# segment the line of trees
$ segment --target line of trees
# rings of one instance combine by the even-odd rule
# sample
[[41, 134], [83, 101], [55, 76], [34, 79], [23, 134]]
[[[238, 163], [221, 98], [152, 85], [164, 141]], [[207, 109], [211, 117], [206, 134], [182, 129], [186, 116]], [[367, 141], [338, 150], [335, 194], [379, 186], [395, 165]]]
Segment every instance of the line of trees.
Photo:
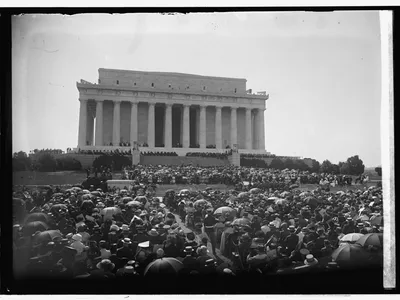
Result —
[[35, 160], [32, 160], [23, 150], [18, 152], [14, 153], [12, 160], [13, 171], [34, 171], [32, 170], [39, 171], [47, 172], [62, 171], [76, 171], [82, 169], [81, 163], [77, 160], [73, 158], [68, 156], [59, 158], [56, 159], [51, 153], [47, 152], [43, 152], [37, 153], [37, 156]]
[[[311, 167], [302, 160], [297, 160], [289, 159], [283, 160], [279, 158], [274, 158], [268, 165], [263, 159], [257, 159], [241, 158], [241, 165], [244, 166], [266, 168], [270, 168], [282, 170], [286, 169], [304, 171], [326, 173], [332, 174], [353, 175], [357, 176], [364, 173], [365, 167], [362, 160], [360, 159], [358, 155], [350, 157], [344, 162], [340, 162], [337, 164], [333, 164], [328, 160], [324, 160], [321, 165], [317, 160], [313, 159], [311, 160]], [[381, 177], [381, 168], [377, 167], [375, 170]]]

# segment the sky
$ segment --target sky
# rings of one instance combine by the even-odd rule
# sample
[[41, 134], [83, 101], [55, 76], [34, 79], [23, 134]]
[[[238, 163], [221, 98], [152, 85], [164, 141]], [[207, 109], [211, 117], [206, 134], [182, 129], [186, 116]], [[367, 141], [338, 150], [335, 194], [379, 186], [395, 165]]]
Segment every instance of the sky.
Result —
[[12, 22], [12, 84], [13, 152], [47, 148], [76, 148], [78, 139], [79, 97], [76, 82], [82, 79], [97, 83], [99, 68], [185, 73], [213, 76], [247, 78], [247, 89], [268, 92], [269, 98], [265, 115], [265, 135], [266, 150], [277, 155], [309, 157], [322, 161], [328, 158], [333, 164], [358, 154], [368, 168], [381, 165], [380, 126], [381, 91], [379, 11], [301, 12], [274, 12], [197, 13], [166, 15], [153, 13], [143, 14], [24, 15], [15, 16]]

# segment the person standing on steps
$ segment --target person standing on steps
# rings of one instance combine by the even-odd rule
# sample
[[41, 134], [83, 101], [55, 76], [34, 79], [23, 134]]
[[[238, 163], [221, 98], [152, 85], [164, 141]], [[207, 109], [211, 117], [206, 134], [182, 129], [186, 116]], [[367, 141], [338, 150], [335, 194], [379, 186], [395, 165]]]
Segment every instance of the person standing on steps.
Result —
[[212, 246], [212, 251], [215, 256], [216, 254], [216, 239], [215, 226], [218, 222], [218, 221], [212, 214], [213, 210], [208, 208], [207, 213], [203, 222], [204, 228], [204, 230], [210, 241]]

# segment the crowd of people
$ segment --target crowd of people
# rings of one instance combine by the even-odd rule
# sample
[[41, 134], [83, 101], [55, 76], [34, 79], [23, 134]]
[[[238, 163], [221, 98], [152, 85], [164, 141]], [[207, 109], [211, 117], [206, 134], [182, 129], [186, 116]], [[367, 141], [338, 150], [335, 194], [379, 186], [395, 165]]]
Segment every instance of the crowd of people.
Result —
[[168, 152], [164, 151], [154, 152], [150, 152], [152, 151], [147, 152], [141, 151], [141, 155], [146, 156], [177, 156], [179, 155], [175, 152]]
[[[14, 269], [16, 277], [48, 275], [54, 278], [145, 278], [167, 269], [169, 273], [193, 275], [198, 274], [217, 274], [229, 276], [251, 273], [263, 274], [292, 273], [353, 267], [382, 265], [382, 238], [383, 226], [382, 189], [378, 187], [362, 187], [358, 190], [348, 190], [334, 193], [320, 187], [310, 191], [297, 190], [296, 177], [288, 179], [286, 171], [228, 166], [223, 167], [203, 168], [189, 166], [175, 167], [138, 166], [125, 169], [135, 181], [124, 189], [97, 189], [92, 185], [87, 191], [78, 185], [71, 187], [47, 187], [42, 191], [15, 187], [13, 197], [14, 211], [13, 235]], [[176, 181], [186, 176], [186, 184], [196, 183], [196, 178], [205, 177], [210, 184], [215, 177], [219, 183], [234, 184], [231, 188], [224, 190], [168, 190], [163, 198], [155, 197], [156, 184], [171, 176]], [[327, 174], [317, 174], [322, 178], [326, 178]]]
[[189, 157], [212, 157], [220, 159], [224, 159], [228, 158], [229, 155], [231, 155], [231, 151], [226, 151], [225, 153], [221, 153], [205, 152], [190, 152], [186, 153], [186, 156]]
[[36, 154], [43, 154], [43, 153], [55, 155], [53, 154], [63, 154], [64, 152], [63, 150], [59, 149], [33, 149], [35, 150], [31, 150], [29, 154], [31, 155]]

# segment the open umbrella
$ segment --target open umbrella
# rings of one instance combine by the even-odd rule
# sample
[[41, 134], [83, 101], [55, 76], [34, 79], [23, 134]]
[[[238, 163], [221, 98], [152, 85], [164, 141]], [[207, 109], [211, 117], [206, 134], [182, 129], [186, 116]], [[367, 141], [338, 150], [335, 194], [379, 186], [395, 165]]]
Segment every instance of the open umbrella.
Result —
[[90, 194], [90, 191], [86, 189], [80, 191], [84, 194]]
[[64, 204], [57, 204], [53, 205], [50, 209], [50, 212], [54, 214], [57, 213], [59, 213], [61, 211], [67, 212], [68, 209], [66, 205]]
[[383, 217], [379, 215], [375, 215], [371, 217], [370, 220], [371, 225], [382, 225], [383, 221]]
[[170, 257], [162, 257], [164, 258], [157, 259], [149, 264], [146, 268], [144, 272], [144, 276], [155, 275], [170, 274], [170, 275], [174, 274], [178, 274], [179, 271], [184, 267], [183, 263], [178, 260], [178, 259]]
[[312, 197], [308, 197], [304, 199], [304, 202], [307, 204], [311, 206], [317, 206], [320, 201], [316, 198]]
[[249, 193], [247, 192], [242, 192], [238, 194], [238, 197], [241, 198], [245, 198], [249, 197]]
[[225, 207], [220, 207], [214, 211], [214, 215], [223, 214], [229, 213], [231, 215], [235, 216], [236, 214], [236, 210], [230, 207], [229, 207], [223, 206]]
[[28, 236], [33, 234], [37, 232], [37, 231], [41, 231], [41, 232], [46, 230], [49, 228], [48, 225], [43, 222], [39, 221], [32, 221], [34, 222], [30, 222], [23, 226], [23, 232], [24, 236]]
[[243, 218], [238, 218], [240, 219], [235, 219], [232, 223], [232, 225], [243, 226], [245, 226], [250, 225], [251, 221], [249, 219]]
[[271, 201], [275, 201], [281, 199], [278, 197], [270, 197], [266, 200]]
[[353, 243], [357, 241], [363, 236], [364, 236], [363, 234], [359, 233], [351, 233], [344, 235], [340, 240], [340, 242], [348, 242]]
[[290, 185], [290, 188], [294, 189], [292, 188], [297, 188], [300, 186], [297, 184], [291, 184], [293, 185]]
[[132, 207], [140, 207], [144, 205], [140, 202], [135, 200], [134, 200], [130, 201], [125, 205]]
[[93, 198], [94, 196], [91, 194], [85, 194], [83, 195], [82, 196], [82, 200], [89, 200]]
[[102, 193], [98, 191], [92, 191], [91, 194], [92, 195], [101, 197], [99, 196], [102, 196]]
[[122, 211], [119, 208], [115, 207], [108, 207], [104, 208], [101, 212], [101, 214], [105, 216], [105, 217], [112, 216], [117, 214]]
[[276, 201], [275, 199], [275, 204], [278, 205], [286, 205], [288, 201], [285, 199], [277, 199]]
[[35, 221], [40, 221], [44, 223], [48, 223], [49, 219], [49, 216], [47, 214], [38, 212], [39, 213], [32, 213], [27, 216], [25, 220], [25, 224]]
[[376, 246], [382, 248], [383, 246], [383, 234], [381, 233], [370, 233], [366, 234], [359, 239], [357, 240], [356, 244], [358, 244], [364, 247], [371, 246], [369, 245]]
[[256, 194], [260, 192], [262, 190], [258, 188], [252, 188], [252, 190], [251, 188], [249, 192], [252, 194]]
[[125, 196], [127, 197], [123, 197], [122, 200], [124, 203], [127, 203], [131, 201], [135, 201], [134, 200], [132, 197]]
[[198, 199], [200, 200], [197, 200], [193, 203], [194, 207], [202, 206], [206, 206], [206, 205], [210, 204], [207, 200], [203, 199]]
[[281, 197], [285, 197], [291, 194], [289, 193], [291, 192], [285, 191], [280, 194]]
[[360, 245], [357, 244], [343, 243], [335, 250], [333, 252], [331, 256], [332, 257], [332, 261], [336, 262], [340, 265], [342, 266], [351, 265], [361, 265], [365, 264], [368, 259], [369, 256], [365, 249]]
[[45, 230], [47, 231], [43, 231], [37, 234], [33, 237], [33, 243], [36, 244], [40, 244], [44, 242], [51, 242], [54, 238], [58, 237], [62, 237], [62, 235], [60, 231], [58, 230]]
[[366, 215], [362, 215], [358, 217], [357, 220], [362, 221], [368, 221], [371, 219]]

